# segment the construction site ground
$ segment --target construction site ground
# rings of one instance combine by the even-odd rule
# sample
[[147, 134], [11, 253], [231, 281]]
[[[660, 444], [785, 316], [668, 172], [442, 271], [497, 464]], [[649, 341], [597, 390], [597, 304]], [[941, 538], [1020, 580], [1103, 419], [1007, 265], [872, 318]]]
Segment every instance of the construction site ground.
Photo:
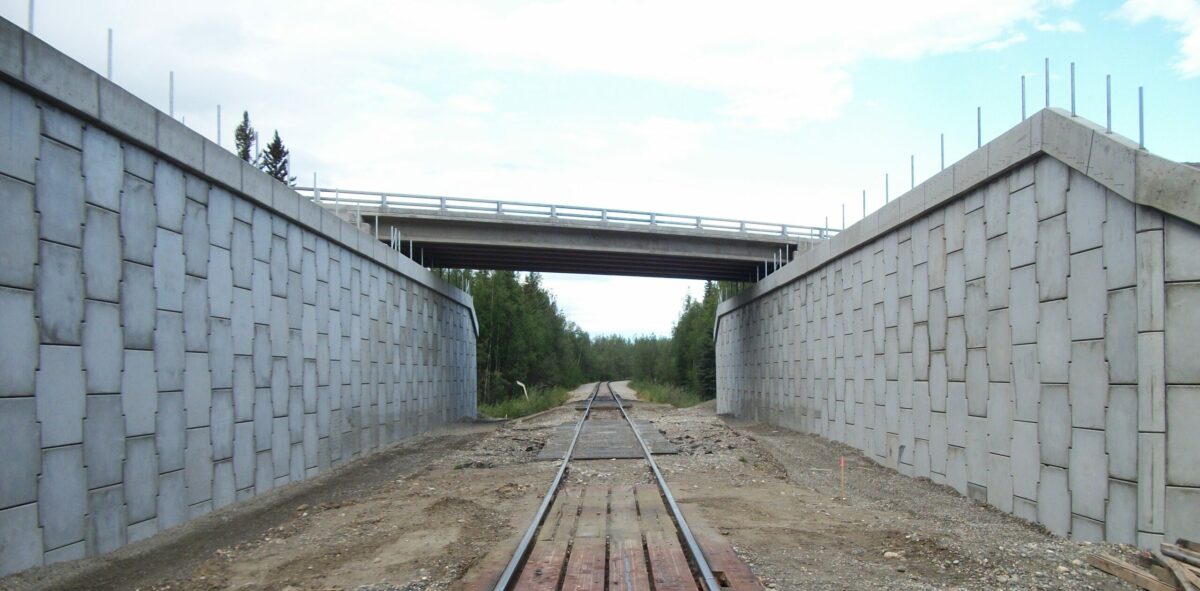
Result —
[[[578, 420], [578, 411], [570, 404], [525, 419], [453, 425], [405, 442], [312, 479], [279, 489], [101, 557], [35, 569], [0, 581], [0, 589], [359, 590], [453, 590], [472, 567], [511, 546], [524, 531], [559, 463], [534, 459], [558, 425]], [[1131, 548], [1069, 541], [925, 480], [909, 478], [869, 460], [851, 448], [808, 435], [717, 416], [712, 401], [686, 410], [638, 401], [631, 410], [633, 418], [654, 421], [680, 453], [656, 457], [682, 509], [725, 535], [769, 589], [1134, 589], [1086, 565], [1086, 555], [1099, 551], [1128, 555]], [[642, 460], [576, 460], [568, 482], [583, 484], [651, 477]], [[838, 458], [846, 457], [845, 498], [840, 498]], [[574, 392], [577, 400], [592, 392], [587, 384]], [[622, 396], [637, 397], [619, 382]]]

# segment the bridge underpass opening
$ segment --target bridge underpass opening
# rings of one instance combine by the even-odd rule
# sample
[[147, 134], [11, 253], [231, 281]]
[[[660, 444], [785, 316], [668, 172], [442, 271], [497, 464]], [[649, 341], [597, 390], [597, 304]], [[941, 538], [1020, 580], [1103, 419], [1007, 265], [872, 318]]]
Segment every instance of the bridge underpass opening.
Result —
[[571, 206], [422, 196], [325, 188], [299, 188], [301, 192], [426, 267], [435, 268], [572, 273], [747, 282], [759, 280], [839, 231], [831, 228]]

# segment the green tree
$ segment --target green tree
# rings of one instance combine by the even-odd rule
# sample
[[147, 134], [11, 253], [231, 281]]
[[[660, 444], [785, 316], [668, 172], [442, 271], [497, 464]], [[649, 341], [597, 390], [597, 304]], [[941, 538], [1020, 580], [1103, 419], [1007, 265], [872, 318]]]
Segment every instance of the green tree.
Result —
[[252, 126], [248, 115], [248, 111], [244, 111], [242, 120], [235, 130], [235, 144], [237, 155], [246, 162], [251, 163], [256, 163], [258, 159], [258, 154], [252, 156], [252, 152], [257, 144], [258, 139], [258, 135]]
[[290, 175], [290, 153], [284, 145], [276, 129], [272, 139], [261, 154], [258, 166], [265, 172], [276, 179], [290, 186], [294, 186], [296, 177]]

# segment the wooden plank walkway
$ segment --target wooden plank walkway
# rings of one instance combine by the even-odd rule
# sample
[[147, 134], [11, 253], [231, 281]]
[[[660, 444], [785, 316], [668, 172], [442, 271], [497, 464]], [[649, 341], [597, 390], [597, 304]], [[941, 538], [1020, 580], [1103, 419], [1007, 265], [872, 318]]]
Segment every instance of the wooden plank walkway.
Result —
[[[520, 591], [651, 591], [699, 591], [699, 586], [688, 561], [672, 518], [656, 486], [642, 485], [595, 485], [568, 487], [560, 492], [537, 537], [526, 564], [513, 588]], [[763, 586], [736, 554], [727, 540], [695, 515], [686, 517], [724, 591], [764, 591]], [[473, 568], [455, 588], [468, 591], [491, 591], [512, 550], [512, 544], [506, 554], [498, 549]]]

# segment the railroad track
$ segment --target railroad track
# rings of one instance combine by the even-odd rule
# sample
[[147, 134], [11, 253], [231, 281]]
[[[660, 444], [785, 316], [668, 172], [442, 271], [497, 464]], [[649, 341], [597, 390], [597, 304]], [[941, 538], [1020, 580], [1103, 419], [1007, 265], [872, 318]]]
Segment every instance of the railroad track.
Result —
[[[501, 571], [497, 557], [493, 557], [490, 569], [484, 564], [464, 588], [479, 591], [762, 591], [762, 586], [724, 538], [708, 527], [687, 522], [655, 460], [650, 447], [608, 382], [597, 383], [586, 402], [556, 474], [535, 515]], [[654, 484], [639, 483], [568, 486], [564, 483], [586, 424], [600, 408], [618, 411], [641, 450], [643, 458], [654, 477]]]

